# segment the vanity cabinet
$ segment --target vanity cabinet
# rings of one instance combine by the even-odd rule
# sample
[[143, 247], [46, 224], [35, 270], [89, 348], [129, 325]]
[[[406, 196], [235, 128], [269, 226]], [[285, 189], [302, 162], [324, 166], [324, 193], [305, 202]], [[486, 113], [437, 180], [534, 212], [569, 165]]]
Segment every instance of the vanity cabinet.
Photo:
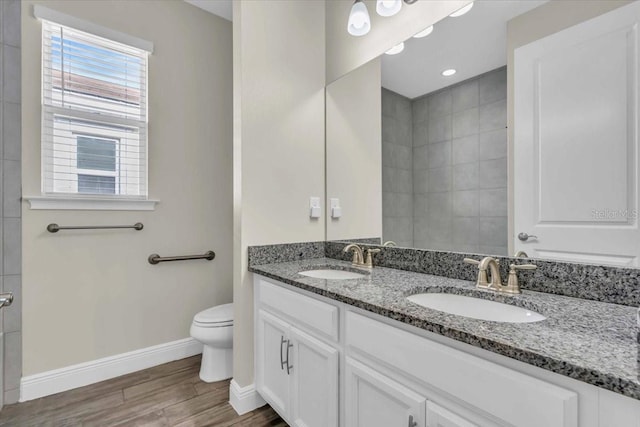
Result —
[[[261, 289], [264, 300], [258, 304], [256, 323], [256, 386], [259, 393], [275, 410], [293, 426], [300, 427], [338, 427], [338, 385], [339, 353], [336, 348], [303, 329], [310, 327], [299, 321], [294, 325], [280, 309], [285, 310], [291, 297], [295, 300], [299, 295], [290, 295], [288, 290], [273, 288], [266, 281]], [[308, 298], [302, 301], [303, 308], [307, 302], [312, 313], [318, 308], [317, 301]], [[270, 300], [275, 306], [269, 304]]]
[[379, 373], [354, 359], [347, 357], [345, 375], [345, 403], [346, 425], [356, 427], [377, 427], [400, 426], [425, 427], [426, 398], [418, 394], [390, 378]]
[[255, 351], [256, 387], [261, 396], [292, 426], [303, 427], [404, 427], [541, 427], [640, 427], [640, 403], [636, 400], [462, 343], [335, 301], [255, 275]]

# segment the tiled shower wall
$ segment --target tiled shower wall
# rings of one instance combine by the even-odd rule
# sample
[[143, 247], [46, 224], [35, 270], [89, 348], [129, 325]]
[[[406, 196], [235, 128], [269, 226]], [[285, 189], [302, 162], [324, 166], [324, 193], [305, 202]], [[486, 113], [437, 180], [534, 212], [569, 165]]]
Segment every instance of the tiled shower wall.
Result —
[[14, 301], [11, 306], [1, 309], [2, 327], [4, 343], [3, 366], [3, 381], [4, 403], [16, 403], [19, 397], [19, 385], [22, 371], [21, 354], [21, 207], [21, 53], [20, 49], [21, 27], [21, 6], [19, 0], [0, 0], [0, 79], [2, 86], [0, 93], [0, 114], [1, 122], [0, 143], [2, 158], [0, 178], [2, 197], [2, 212], [0, 219], [2, 226], [2, 236], [0, 281], [3, 292], [14, 292]]
[[[413, 244], [408, 246], [431, 249], [507, 255], [507, 190], [506, 69], [504, 67], [410, 101], [412, 109], [412, 130]], [[408, 99], [383, 89], [382, 96], [383, 114], [383, 166], [392, 162], [384, 157], [392, 155], [384, 146], [385, 139], [392, 140], [393, 127], [385, 129], [387, 123], [384, 119], [385, 111], [395, 111], [394, 105], [401, 104], [396, 98]], [[387, 218], [386, 208], [391, 210], [390, 218], [398, 218], [401, 207], [384, 192], [385, 173], [383, 168], [383, 220]], [[385, 229], [383, 224], [383, 238], [395, 240], [392, 227]]]
[[385, 240], [393, 240], [399, 245], [405, 247], [413, 247], [413, 195], [412, 172], [412, 112], [411, 101], [407, 98], [382, 88], [382, 150], [383, 234]]

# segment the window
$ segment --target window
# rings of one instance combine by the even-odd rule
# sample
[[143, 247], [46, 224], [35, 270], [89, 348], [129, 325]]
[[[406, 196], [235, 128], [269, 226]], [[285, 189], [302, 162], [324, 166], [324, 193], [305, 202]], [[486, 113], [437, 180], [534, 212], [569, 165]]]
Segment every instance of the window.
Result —
[[57, 196], [95, 196], [112, 198], [147, 199], [147, 51], [43, 19], [42, 128], [42, 190], [44, 195]]

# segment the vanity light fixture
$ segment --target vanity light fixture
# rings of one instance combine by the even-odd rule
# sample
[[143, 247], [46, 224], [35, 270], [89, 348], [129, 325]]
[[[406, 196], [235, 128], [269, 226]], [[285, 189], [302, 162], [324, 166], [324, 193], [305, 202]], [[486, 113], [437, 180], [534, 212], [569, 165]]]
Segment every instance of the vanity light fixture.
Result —
[[385, 52], [385, 54], [390, 55], [395, 55], [403, 51], [404, 49], [404, 42], [401, 42]]
[[370, 31], [371, 25], [369, 14], [366, 6], [362, 0], [355, 0], [350, 12], [348, 22], [348, 31], [350, 35], [357, 36], [361, 36], [365, 35]]
[[434, 26], [432, 25], [428, 27], [414, 35], [413, 38], [422, 38], [427, 36], [433, 32], [434, 28]]
[[401, 10], [402, 4], [402, 0], [377, 0], [376, 7], [376, 11], [379, 15], [384, 17], [388, 17], [392, 16], [396, 14]]
[[473, 2], [472, 2], [458, 10], [448, 16], [452, 17], [459, 17], [465, 14], [471, 10], [474, 4]]
[[[362, 36], [367, 34], [371, 28], [371, 20], [366, 6], [363, 0], [355, 0], [352, 6], [349, 16], [347, 28], [350, 35], [357, 36]], [[385, 17], [389, 17], [396, 14], [401, 10], [403, 2], [410, 5], [416, 2], [418, 0], [376, 0], [376, 10], [379, 15]]]
[[458, 71], [454, 69], [447, 69], [443, 71], [442, 72], [441, 74], [446, 77], [448, 77], [453, 75]]

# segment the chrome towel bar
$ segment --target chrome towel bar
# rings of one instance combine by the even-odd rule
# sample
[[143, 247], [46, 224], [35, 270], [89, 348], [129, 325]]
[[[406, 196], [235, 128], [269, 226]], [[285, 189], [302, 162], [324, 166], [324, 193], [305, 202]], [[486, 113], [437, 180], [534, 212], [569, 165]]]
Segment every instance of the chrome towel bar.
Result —
[[54, 233], [58, 232], [60, 230], [78, 230], [101, 229], [134, 229], [138, 231], [143, 229], [143, 224], [139, 222], [133, 225], [116, 225], [94, 226], [59, 226], [58, 224], [52, 223], [47, 226], [47, 231]]
[[153, 265], [163, 262], [188, 260], [205, 259], [210, 261], [215, 258], [215, 251], [209, 251], [204, 254], [200, 255], [173, 256], [169, 257], [162, 257], [158, 254], [151, 254], [148, 258], [148, 262]]

